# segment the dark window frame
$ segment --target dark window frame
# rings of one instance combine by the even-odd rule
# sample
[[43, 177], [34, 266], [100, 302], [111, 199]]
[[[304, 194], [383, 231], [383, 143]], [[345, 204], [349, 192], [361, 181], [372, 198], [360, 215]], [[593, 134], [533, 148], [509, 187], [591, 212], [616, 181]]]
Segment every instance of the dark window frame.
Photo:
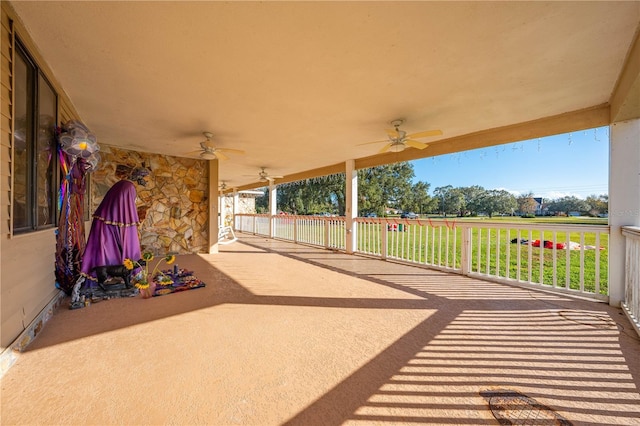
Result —
[[[12, 234], [23, 234], [56, 227], [59, 219], [58, 198], [60, 179], [59, 164], [55, 131], [58, 121], [58, 104], [59, 96], [54, 87], [33, 58], [24, 44], [16, 36], [15, 43], [15, 55], [20, 57], [27, 66], [27, 81], [29, 98], [27, 103], [28, 117], [25, 136], [26, 146], [26, 179], [24, 191], [25, 206], [23, 223], [17, 226], [15, 222], [16, 214], [16, 185], [14, 184], [12, 190], [12, 216], [14, 217]], [[40, 120], [40, 96], [41, 84], [46, 84], [53, 95], [55, 104], [54, 116], [51, 125], [51, 134], [53, 138], [50, 153], [50, 162], [45, 172], [46, 176], [44, 180], [46, 186], [42, 185], [38, 178], [38, 155]], [[43, 191], [46, 195], [48, 206], [45, 223], [40, 224], [42, 215], [39, 211], [39, 196]], [[13, 79], [20, 78], [16, 74]], [[15, 148], [15, 132], [13, 144]]]

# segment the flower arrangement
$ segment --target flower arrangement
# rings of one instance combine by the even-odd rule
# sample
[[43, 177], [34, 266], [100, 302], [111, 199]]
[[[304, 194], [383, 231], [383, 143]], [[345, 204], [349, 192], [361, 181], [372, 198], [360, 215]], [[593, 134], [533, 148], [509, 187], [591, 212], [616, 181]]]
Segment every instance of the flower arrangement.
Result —
[[[133, 270], [135, 268], [143, 268], [134, 278], [134, 286], [141, 290], [147, 290], [150, 286], [150, 280], [152, 280], [163, 286], [171, 285], [173, 282], [169, 276], [158, 270], [158, 267], [161, 265], [162, 261], [158, 262], [150, 274], [149, 273], [149, 264], [154, 258], [154, 254], [149, 251], [145, 251], [142, 255], [141, 261], [137, 261], [127, 258], [123, 262], [124, 266], [129, 270]], [[175, 255], [168, 254], [163, 257], [164, 262], [168, 265], [172, 264], [175, 260]], [[155, 276], [158, 271], [157, 277]]]

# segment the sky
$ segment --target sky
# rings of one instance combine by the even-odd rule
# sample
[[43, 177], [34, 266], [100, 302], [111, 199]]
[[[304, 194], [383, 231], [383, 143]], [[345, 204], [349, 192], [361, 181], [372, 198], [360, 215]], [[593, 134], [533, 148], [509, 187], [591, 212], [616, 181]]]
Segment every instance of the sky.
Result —
[[422, 181], [430, 184], [430, 194], [435, 188], [444, 186], [463, 187], [478, 185], [488, 189], [504, 189], [517, 196], [531, 192], [537, 197], [552, 199], [568, 196], [575, 196], [583, 199], [590, 195], [608, 194], [609, 148], [609, 131], [608, 126], [584, 131], [575, 132], [458, 153], [444, 155], [412, 161], [415, 174], [414, 182]]

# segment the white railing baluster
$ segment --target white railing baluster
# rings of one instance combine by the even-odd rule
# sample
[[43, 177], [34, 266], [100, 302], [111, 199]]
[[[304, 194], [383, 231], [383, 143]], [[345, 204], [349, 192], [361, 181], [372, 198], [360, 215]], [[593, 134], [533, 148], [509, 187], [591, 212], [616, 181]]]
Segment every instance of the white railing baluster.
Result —
[[544, 236], [544, 230], [543, 229], [539, 230], [540, 235], [539, 238], [540, 243], [539, 248], [539, 278], [538, 282], [539, 284], [543, 284], [544, 270], [544, 251], [545, 247]]
[[461, 270], [463, 275], [468, 275], [470, 271], [471, 261], [472, 230], [472, 227], [461, 227], [462, 236], [462, 240], [461, 263]]
[[533, 236], [531, 228], [528, 232], [528, 265], [528, 282], [532, 282], [533, 256]]
[[570, 289], [570, 273], [571, 253], [571, 249], [570, 232], [566, 232], [566, 243], [567, 249], [565, 255], [565, 289]]
[[380, 223], [380, 231], [382, 236], [381, 241], [381, 250], [382, 258], [386, 260], [388, 257], [388, 239], [389, 235], [388, 228], [388, 224], [386, 221]]
[[491, 240], [491, 230], [489, 229], [487, 230], [486, 245], [485, 251], [486, 263], [486, 275], [491, 276], [490, 270], [490, 266]]
[[557, 232], [554, 230], [552, 233], [553, 250], [552, 269], [552, 283], [553, 287], [557, 287]]
[[406, 224], [399, 224], [398, 226], [397, 233], [399, 241], [401, 238], [400, 247], [400, 253], [399, 258], [405, 260], [405, 247], [406, 243], [405, 238], [407, 232], [406, 229]]
[[419, 264], [423, 264], [423, 255], [424, 251], [423, 236], [424, 231], [425, 232], [426, 228], [424, 224], [420, 224], [418, 227], [417, 236], [417, 248], [418, 246], [417, 253], [417, 257], [418, 257], [417, 261]]
[[414, 263], [416, 260], [416, 230], [417, 226], [411, 226], [412, 235], [411, 239], [413, 243], [412, 245], [411, 243], [412, 249], [412, 259], [411, 259]]
[[481, 269], [482, 248], [481, 244], [482, 236], [482, 229], [478, 227], [477, 230], [477, 261], [476, 272], [481, 273], [482, 267]]
[[516, 279], [517, 281], [521, 281], [521, 253], [522, 249], [521, 236], [521, 231], [519, 228], [517, 231], [517, 245], [518, 243], [517, 250], [517, 264]]
[[600, 233], [598, 230], [595, 235], [595, 272], [594, 270], [595, 278], [595, 293], [600, 295]]
[[506, 249], [505, 258], [506, 256], [505, 263], [505, 277], [508, 281], [510, 279], [510, 275], [511, 247], [511, 229], [509, 228], [510, 229], [506, 229]]
[[442, 226], [438, 227], [439, 232], [438, 241], [438, 266], [441, 266], [442, 264], [441, 260], [442, 256]]
[[448, 226], [446, 228], [445, 252], [445, 266], [447, 267], [451, 266], [449, 264], [449, 249], [448, 249], [450, 245], [449, 242], [450, 230]]
[[453, 231], [454, 235], [453, 242], [453, 262], [451, 266], [454, 269], [456, 269], [456, 263], [458, 258], [457, 253], [457, 249], [458, 231], [457, 233], [458, 228], [454, 226]]
[[500, 277], [500, 259], [501, 249], [500, 251], [501, 245], [501, 238], [500, 228], [496, 229], [496, 255], [495, 253], [496, 259], [496, 266], [495, 271], [496, 271], [495, 275]]
[[585, 249], [585, 243], [584, 232], [581, 232], [580, 235], [580, 286], [579, 288], [582, 293], [584, 290], [584, 271]]

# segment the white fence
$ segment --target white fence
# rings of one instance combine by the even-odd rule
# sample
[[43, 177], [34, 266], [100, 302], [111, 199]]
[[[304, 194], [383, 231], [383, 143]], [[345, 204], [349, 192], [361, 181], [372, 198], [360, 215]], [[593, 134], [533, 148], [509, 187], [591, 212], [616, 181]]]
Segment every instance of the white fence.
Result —
[[[602, 300], [608, 300], [608, 245], [609, 227], [604, 225], [538, 224], [520, 224], [484, 221], [464, 221], [453, 219], [420, 219], [414, 220], [382, 218], [356, 218], [356, 253], [434, 268], [489, 280], [558, 290]], [[345, 251], [345, 217], [298, 216], [280, 215], [272, 218], [272, 237], [281, 239]], [[269, 236], [269, 217], [265, 215], [237, 215], [236, 230]], [[637, 315], [638, 297], [636, 292], [635, 304]]]
[[640, 227], [622, 227], [622, 233], [625, 238], [626, 255], [625, 262], [625, 299], [622, 306], [639, 335], [640, 333]]

